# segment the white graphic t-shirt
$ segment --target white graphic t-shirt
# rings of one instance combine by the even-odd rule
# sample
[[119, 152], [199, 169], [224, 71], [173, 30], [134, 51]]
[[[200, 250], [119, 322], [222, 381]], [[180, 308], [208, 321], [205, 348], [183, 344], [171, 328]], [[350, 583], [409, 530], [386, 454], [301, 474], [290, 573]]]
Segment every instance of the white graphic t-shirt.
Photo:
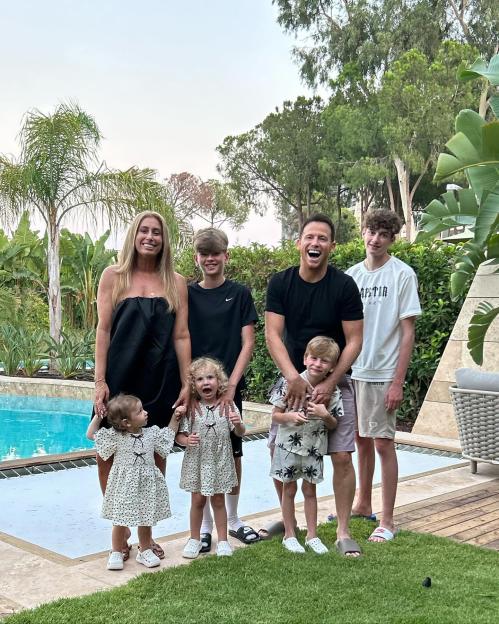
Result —
[[398, 360], [401, 336], [400, 321], [405, 318], [421, 315], [421, 309], [417, 289], [417, 277], [412, 268], [392, 255], [383, 266], [373, 271], [367, 269], [364, 262], [360, 262], [346, 271], [355, 281], [360, 292], [364, 310], [364, 334], [362, 351], [352, 367], [352, 379], [368, 381], [391, 381], [394, 376]]

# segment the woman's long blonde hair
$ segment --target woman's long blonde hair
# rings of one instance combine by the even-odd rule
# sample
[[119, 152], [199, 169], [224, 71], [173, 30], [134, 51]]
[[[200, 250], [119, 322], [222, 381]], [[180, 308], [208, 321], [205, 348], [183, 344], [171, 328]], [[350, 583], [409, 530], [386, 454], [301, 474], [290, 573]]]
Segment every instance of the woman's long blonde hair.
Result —
[[179, 298], [175, 278], [168, 228], [164, 219], [159, 213], [152, 211], [144, 211], [136, 215], [127, 232], [123, 246], [118, 256], [118, 263], [116, 267], [117, 278], [114, 286], [112, 300], [114, 309], [123, 293], [131, 288], [131, 277], [136, 264], [136, 257], [135, 240], [141, 223], [144, 218], [151, 217], [157, 219], [161, 226], [162, 234], [162, 248], [157, 257], [156, 269], [161, 278], [169, 311], [177, 311], [179, 304]]

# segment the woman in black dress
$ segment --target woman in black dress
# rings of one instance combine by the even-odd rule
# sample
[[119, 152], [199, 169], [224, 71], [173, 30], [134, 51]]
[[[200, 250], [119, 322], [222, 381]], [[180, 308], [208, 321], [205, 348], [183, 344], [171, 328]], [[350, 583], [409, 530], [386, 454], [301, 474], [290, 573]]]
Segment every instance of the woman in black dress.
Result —
[[[142, 212], [136, 216], [127, 233], [117, 264], [106, 268], [100, 280], [97, 297], [98, 319], [95, 355], [95, 412], [105, 414], [107, 400], [121, 392], [138, 396], [149, 416], [148, 425], [168, 426], [174, 407], [182, 404], [187, 405], [189, 394], [187, 371], [190, 361], [190, 340], [187, 322], [187, 290], [184, 278], [173, 271], [172, 257], [167, 227], [163, 218], [155, 212]], [[97, 455], [97, 460], [101, 490], [105, 491], [112, 460], [104, 461]], [[164, 554], [158, 544], [152, 543], [153, 550], [159, 557]], [[166, 463], [157, 456], [157, 464], [164, 473]], [[129, 548], [124, 544], [124, 556], [128, 555]]]

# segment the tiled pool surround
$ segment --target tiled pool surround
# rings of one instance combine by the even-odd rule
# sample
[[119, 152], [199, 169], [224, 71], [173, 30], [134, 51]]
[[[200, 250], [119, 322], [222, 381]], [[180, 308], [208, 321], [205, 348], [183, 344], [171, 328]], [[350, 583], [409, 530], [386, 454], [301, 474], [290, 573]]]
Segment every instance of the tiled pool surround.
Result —
[[[2, 513], [0, 517], [0, 533], [72, 559], [86, 556], [104, 551], [109, 547], [110, 531], [110, 522], [99, 517], [102, 499], [98, 483], [96, 467], [86, 465], [76, 470], [53, 469], [47, 466], [44, 473], [0, 479], [0, 499], [2, 503]], [[243, 474], [239, 511], [242, 517], [264, 512], [277, 508], [277, 499], [269, 473], [270, 460], [265, 437], [244, 443]], [[162, 538], [188, 530], [190, 495], [178, 488], [182, 459], [182, 453], [174, 453], [168, 457], [167, 479], [173, 516], [157, 525], [153, 530], [155, 537]], [[398, 450], [400, 479], [432, 471], [445, 469], [462, 463], [457, 458]], [[330, 461], [325, 461], [324, 481], [317, 488], [318, 497], [332, 496], [332, 469]], [[379, 465], [373, 479], [379, 483]], [[136, 541], [136, 534], [134, 529], [132, 541]], [[297, 502], [303, 498], [298, 494]]]

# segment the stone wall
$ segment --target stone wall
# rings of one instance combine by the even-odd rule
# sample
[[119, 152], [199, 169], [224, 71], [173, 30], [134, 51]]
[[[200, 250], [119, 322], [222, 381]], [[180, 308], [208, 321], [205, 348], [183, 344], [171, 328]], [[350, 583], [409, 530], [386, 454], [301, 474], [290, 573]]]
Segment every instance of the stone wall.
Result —
[[499, 371], [499, 316], [494, 320], [486, 335], [486, 340], [484, 344], [484, 364], [480, 367], [473, 362], [467, 348], [467, 333], [469, 321], [479, 303], [485, 300], [489, 302], [494, 306], [499, 306], [499, 274], [494, 274], [495, 267], [482, 265], [474, 279], [462, 309], [457, 320], [417, 419], [412, 431], [415, 434], [458, 439], [458, 433], [449, 391], [449, 387], [455, 383], [455, 369], [467, 367], [485, 371]]
[[[14, 377], [0, 376], [0, 394], [23, 396], [38, 396], [68, 398], [93, 401], [94, 396], [94, 386], [93, 382], [50, 379]], [[247, 433], [250, 434], [268, 431], [271, 417], [271, 406], [248, 402], [243, 402], [243, 416], [247, 429]]]

